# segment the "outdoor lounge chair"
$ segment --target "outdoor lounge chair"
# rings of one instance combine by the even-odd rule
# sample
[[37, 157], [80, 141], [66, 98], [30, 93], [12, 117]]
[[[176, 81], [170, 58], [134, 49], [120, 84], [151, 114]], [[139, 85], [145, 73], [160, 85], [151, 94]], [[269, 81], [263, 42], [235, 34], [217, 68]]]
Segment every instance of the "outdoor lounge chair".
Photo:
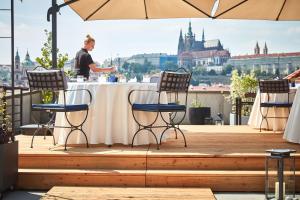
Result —
[[[134, 119], [138, 125], [138, 129], [135, 133], [132, 139], [132, 146], [133, 148], [135, 136], [143, 130], [149, 131], [154, 137], [157, 145], [157, 149], [159, 149], [163, 136], [166, 131], [170, 129], [174, 129], [177, 139], [177, 129], [182, 135], [184, 140], [185, 146], [187, 146], [185, 137], [182, 131], [180, 130], [179, 125], [183, 121], [186, 114], [188, 90], [191, 78], [191, 73], [187, 72], [184, 68], [180, 68], [175, 71], [165, 71], [161, 73], [160, 81], [158, 83], [158, 91], [148, 90], [132, 90], [129, 94], [128, 99], [132, 109], [132, 113]], [[131, 95], [136, 92], [151, 92], [158, 93], [158, 99], [157, 103], [147, 104], [140, 103], [136, 103], [131, 101]], [[135, 114], [136, 111], [145, 112], [149, 112], [156, 113], [155, 119], [150, 124], [146, 125], [142, 124], [137, 118]], [[161, 134], [159, 143], [155, 133], [151, 130], [155, 128], [165, 128]], [[161, 93], [167, 92], [169, 96], [169, 103], [161, 103]], [[160, 115], [165, 125], [154, 125]], [[179, 102], [178, 96], [182, 92], [185, 96], [185, 102]], [[167, 120], [163, 113], [167, 113], [168, 118]], [[181, 113], [181, 115], [178, 114]]]
[[[92, 96], [90, 91], [86, 89], [74, 90], [68, 90], [66, 78], [64, 72], [60, 70], [48, 70], [42, 67], [38, 67], [32, 71], [26, 71], [27, 75], [29, 84], [30, 91], [31, 115], [35, 121], [38, 125], [38, 127], [33, 134], [31, 144], [31, 148], [33, 148], [33, 141], [36, 134], [43, 128], [48, 129], [51, 133], [53, 137], [53, 142], [55, 146], [55, 139], [52, 130], [49, 128], [52, 126], [56, 128], [69, 128], [71, 129], [68, 134], [65, 141], [65, 151], [67, 145], [68, 139], [71, 133], [77, 130], [81, 132], [85, 136], [86, 142], [86, 146], [89, 147], [87, 136], [82, 127], [85, 122], [87, 118], [89, 109], [89, 105], [92, 100]], [[67, 104], [66, 99], [66, 93], [75, 91], [84, 91], [88, 93], [90, 100], [88, 104]], [[39, 104], [32, 104], [32, 93], [36, 91], [41, 93], [45, 91], [51, 93], [53, 97], [51, 103]], [[84, 119], [81, 123], [77, 124], [72, 124], [68, 117], [67, 112], [77, 112], [79, 111], [85, 111], [85, 115]], [[51, 119], [47, 123], [42, 123], [34, 119], [33, 111], [42, 111], [52, 113]], [[56, 112], [61, 112], [65, 113], [66, 120], [70, 126], [55, 126], [54, 121]], [[58, 103], [58, 95], [60, 91], [63, 96], [63, 103]]]
[[[278, 116], [280, 117], [272, 116], [268, 116], [269, 107], [274, 109], [279, 108], [288, 108], [288, 109], [290, 113], [290, 108], [292, 105], [292, 103], [290, 103], [290, 94], [289, 83], [287, 79], [282, 79], [280, 80], [263, 80], [259, 81], [260, 97], [260, 111], [262, 118], [262, 120], [260, 126], [260, 133], [261, 131], [261, 127], [264, 120], [266, 120], [267, 126], [268, 131], [269, 129], [268, 118], [284, 118], [288, 119], [288, 116]], [[282, 94], [286, 94], [287, 100], [287, 102], [274, 102], [270, 101], [270, 94], [275, 94], [277, 93]], [[265, 92], [267, 95], [267, 101], [262, 102], [262, 96]], [[266, 110], [265, 114], [263, 113], [262, 108], [266, 108]]]

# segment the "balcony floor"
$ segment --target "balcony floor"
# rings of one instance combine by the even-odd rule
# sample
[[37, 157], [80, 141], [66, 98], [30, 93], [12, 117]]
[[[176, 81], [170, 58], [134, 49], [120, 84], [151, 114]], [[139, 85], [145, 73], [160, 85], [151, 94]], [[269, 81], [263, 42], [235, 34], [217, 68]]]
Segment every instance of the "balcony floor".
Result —
[[[20, 141], [19, 157], [19, 169], [18, 188], [23, 189], [34, 190], [38, 189], [47, 190], [55, 186], [132, 187], [192, 187], [211, 188], [213, 192], [264, 192], [265, 158], [265, 150], [275, 148], [291, 148], [297, 150], [296, 157], [297, 181], [300, 181], [300, 144], [289, 143], [282, 139], [282, 133], [276, 133], [269, 131], [260, 132], [247, 126], [190, 126], [186, 125], [181, 127], [186, 136], [188, 147], [185, 149], [181, 136], [176, 140], [174, 135], [161, 145], [161, 149], [157, 150], [155, 144], [133, 147], [117, 144], [110, 147], [103, 145], [92, 145], [90, 149], [82, 145], [73, 145], [65, 152], [63, 146], [52, 146], [52, 137], [48, 136], [45, 141], [42, 136], [36, 137], [34, 148], [30, 149], [31, 136], [18, 135], [16, 139]], [[300, 185], [297, 185], [297, 191], [300, 191]]]
[[186, 148], [183, 147], [183, 141], [180, 133], [177, 140], [171, 135], [167, 142], [163, 143], [158, 151], [155, 144], [136, 146], [132, 149], [130, 146], [119, 144], [115, 144], [111, 147], [102, 144], [96, 145], [91, 145], [92, 148], [87, 148], [83, 145], [71, 145], [65, 153], [63, 146], [53, 146], [51, 137], [49, 135], [45, 141], [42, 136], [37, 136], [34, 141], [34, 148], [30, 148], [31, 136], [20, 135], [16, 137], [20, 144], [19, 154], [76, 154], [118, 154], [122, 155], [126, 154], [143, 155], [147, 154], [162, 155], [191, 155], [212, 156], [251, 155], [265, 155], [264, 150], [274, 148], [291, 148], [296, 150], [300, 153], [300, 144], [296, 144], [290, 143], [282, 139], [282, 132], [264, 131], [261, 132], [248, 126], [219, 126], [197, 125], [182, 125], [181, 128], [186, 136], [188, 147]]

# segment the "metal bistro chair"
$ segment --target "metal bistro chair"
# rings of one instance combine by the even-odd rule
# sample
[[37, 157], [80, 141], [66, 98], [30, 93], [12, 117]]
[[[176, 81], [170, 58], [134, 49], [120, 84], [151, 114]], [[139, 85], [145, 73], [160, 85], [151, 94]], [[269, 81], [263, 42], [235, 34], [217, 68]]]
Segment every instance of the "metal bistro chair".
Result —
[[[269, 129], [268, 118], [288, 118], [288, 116], [283, 116], [277, 117], [273, 116], [269, 117], [268, 114], [269, 108], [274, 108], [274, 112], [276, 108], [288, 108], [288, 109], [290, 113], [290, 108], [292, 105], [289, 98], [290, 94], [289, 83], [287, 79], [282, 79], [280, 80], [263, 80], [259, 81], [260, 97], [260, 112], [262, 116], [262, 120], [260, 126], [260, 133], [261, 131], [261, 127], [264, 120], [266, 120], [267, 126], [268, 131]], [[286, 94], [287, 96], [288, 102], [270, 102], [270, 94], [275, 94], [277, 93], [282, 94]], [[262, 102], [262, 96], [265, 92], [267, 95], [267, 100], [266, 102]], [[266, 108], [267, 109], [266, 114], [263, 114], [262, 108]]]
[[[81, 132], [85, 136], [87, 149], [89, 146], [87, 137], [82, 127], [86, 120], [88, 115], [89, 107], [92, 101], [92, 96], [90, 91], [86, 89], [68, 90], [67, 85], [66, 77], [63, 71], [59, 70], [48, 70], [42, 67], [38, 67], [32, 71], [26, 71], [28, 79], [30, 91], [30, 94], [35, 91], [42, 93], [44, 91], [50, 92], [53, 96], [52, 103], [42, 104], [32, 104], [32, 95], [30, 95], [31, 111], [33, 119], [37, 124], [38, 122], [38, 127], [33, 134], [31, 144], [31, 148], [33, 148], [33, 141], [36, 134], [43, 128], [48, 129], [51, 133], [53, 137], [53, 142], [55, 146], [55, 139], [52, 131], [50, 128], [51, 125], [55, 128], [71, 128], [66, 138], [65, 145], [65, 149], [66, 151], [67, 142], [69, 137], [71, 133], [77, 130]], [[74, 92], [76, 91], [84, 91], [88, 93], [90, 100], [88, 104], [66, 104], [66, 92]], [[78, 124], [72, 124], [68, 117], [67, 113], [72, 112], [76, 112], [79, 111], [86, 111], [84, 120]], [[43, 111], [48, 112], [53, 114], [51, 118], [48, 122], [44, 123], [40, 123], [39, 121], [35, 120], [32, 114], [36, 111]], [[54, 121], [56, 111], [57, 112], [65, 112], [65, 117], [69, 125], [70, 126], [55, 126]], [[61, 91], [63, 95], [63, 103], [61, 104], [58, 103], [58, 95]]]
[[[185, 137], [182, 131], [180, 130], [179, 125], [183, 121], [186, 114], [187, 102], [188, 88], [190, 83], [191, 77], [191, 73], [187, 72], [184, 68], [180, 68], [175, 71], [165, 71], [161, 73], [160, 81], [158, 83], [158, 91], [148, 90], [133, 90], [129, 92], [128, 99], [131, 106], [134, 119], [138, 125], [138, 129], [135, 133], [132, 140], [132, 148], [133, 146], [135, 137], [140, 131], [146, 130], [150, 132], [154, 137], [157, 145], [158, 150], [164, 134], [168, 129], [174, 129], [177, 139], [177, 129], [182, 135], [184, 140], [185, 146], [187, 146]], [[131, 100], [131, 95], [136, 92], [151, 92], [158, 93], [158, 102], [153, 104], [147, 104], [133, 103]], [[149, 124], [145, 125], [139, 122], [135, 114], [135, 111], [150, 112], [156, 113], [155, 119]], [[169, 100], [171, 100], [171, 103], [162, 103], [160, 98], [162, 92], [166, 92], [170, 95]], [[161, 134], [159, 143], [155, 133], [151, 130], [155, 128], [165, 128]], [[179, 93], [185, 93], [185, 100], [184, 104], [179, 104], [178, 97]], [[165, 124], [160, 126], [154, 125], [157, 120], [160, 115]], [[163, 113], [168, 113], [168, 119], [165, 119]], [[176, 117], [180, 119], [175, 120], [176, 116], [178, 116], [178, 113], [182, 113], [180, 117]]]

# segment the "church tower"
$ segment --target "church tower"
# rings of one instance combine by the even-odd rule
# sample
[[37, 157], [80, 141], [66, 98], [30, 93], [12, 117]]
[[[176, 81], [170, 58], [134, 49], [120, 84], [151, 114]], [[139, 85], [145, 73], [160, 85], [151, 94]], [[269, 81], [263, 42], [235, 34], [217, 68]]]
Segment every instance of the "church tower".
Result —
[[182, 34], [182, 30], [180, 30], [180, 33], [178, 45], [178, 50], [177, 55], [180, 55], [184, 50], [184, 42]]
[[194, 46], [195, 39], [195, 35], [193, 34], [192, 29], [191, 22], [189, 22], [189, 24], [188, 33], [186, 37], [185, 35], [185, 50], [187, 51], [191, 51], [193, 46]]
[[264, 55], [268, 54], [268, 49], [266, 43], [266, 41], [263, 49], [263, 54], [266, 54]]
[[203, 28], [202, 35], [202, 41], [204, 44], [205, 40], [204, 30]]
[[257, 42], [255, 47], [254, 50], [254, 54], [256, 55], [260, 54], [260, 48], [258, 44], [258, 42]]
[[16, 82], [20, 82], [22, 78], [22, 71], [20, 59], [19, 53], [17, 48], [16, 56], [15, 57], [15, 80]]
[[18, 48], [16, 53], [15, 60], [15, 70], [20, 70], [21, 66], [20, 67], [21, 62], [20, 64], [20, 58], [18, 50]]

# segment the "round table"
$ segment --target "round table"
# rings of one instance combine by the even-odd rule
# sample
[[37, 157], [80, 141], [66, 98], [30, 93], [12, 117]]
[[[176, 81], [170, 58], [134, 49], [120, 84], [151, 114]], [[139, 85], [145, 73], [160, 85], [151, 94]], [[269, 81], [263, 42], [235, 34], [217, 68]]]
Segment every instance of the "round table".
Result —
[[[131, 108], [128, 102], [128, 95], [131, 90], [157, 90], [157, 85], [152, 83], [110, 83], [88, 82], [84, 82], [82, 83], [68, 83], [68, 89], [76, 90], [77, 89], [87, 89], [92, 93], [93, 99], [89, 109], [89, 113], [83, 129], [86, 133], [88, 140], [90, 144], [98, 144], [103, 143], [107, 145], [111, 145], [115, 143], [119, 143], [127, 145], [131, 143], [132, 138], [134, 134], [139, 128], [133, 118]], [[131, 96], [133, 101], [133, 102], [146, 103], [157, 103], [158, 93], [154, 92], [141, 92]], [[68, 92], [66, 100], [68, 104], [88, 103], [89, 98], [86, 92]], [[140, 132], [135, 139], [135, 145], [140, 145], [144, 144], [155, 143], [155, 140], [152, 135], [146, 132]], [[53, 133], [58, 144], [64, 144], [67, 134], [70, 129], [64, 128], [55, 128]], [[86, 142], [83, 134], [79, 132], [77, 133], [73, 132], [68, 139], [68, 144], [83, 144]], [[78, 124], [84, 118], [84, 111], [67, 113], [70, 121]], [[138, 112], [137, 116], [143, 123], [147, 123], [154, 119], [156, 115], [154, 113]], [[62, 126], [68, 126], [64, 113], [57, 113], [55, 125]], [[163, 103], [167, 103], [167, 95], [162, 93], [161, 100]], [[164, 122], [160, 117], [155, 124], [162, 125]], [[162, 132], [162, 129], [156, 129], [154, 133], [158, 134]], [[64, 101], [61, 94], [58, 102], [62, 103]]]
[[299, 143], [300, 144], [300, 109], [300, 87], [298, 87], [297, 90], [291, 110], [287, 123], [283, 138], [290, 142], [297, 143]]
[[[262, 120], [262, 116], [260, 110], [260, 108], [263, 114], [266, 114], [268, 108], [264, 108], [261, 109], [260, 105], [260, 94], [259, 90], [258, 90], [249, 118], [248, 125], [254, 128], [260, 128], [260, 125]], [[281, 131], [285, 129], [286, 124], [287, 120], [286, 118], [268, 118], [267, 121], [268, 119], [269, 130], [277, 131]], [[288, 108], [269, 108], [268, 111], [268, 117], [287, 117], [289, 116], [289, 112]], [[288, 95], [286, 94], [270, 94], [270, 102], [288, 102]], [[294, 97], [294, 93], [289, 94], [289, 102], [293, 102]], [[262, 102], [266, 102], [267, 100], [267, 94], [262, 94]], [[267, 125], [266, 120], [264, 120], [261, 127], [263, 129], [267, 129]], [[295, 91], [295, 88], [291, 88], [291, 92]]]

